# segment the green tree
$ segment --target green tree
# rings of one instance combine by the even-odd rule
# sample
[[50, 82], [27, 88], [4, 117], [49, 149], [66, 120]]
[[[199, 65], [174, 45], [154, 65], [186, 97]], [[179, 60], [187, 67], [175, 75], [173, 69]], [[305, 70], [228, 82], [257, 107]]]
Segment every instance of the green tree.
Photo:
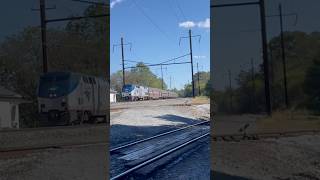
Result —
[[[49, 71], [71, 71], [101, 76], [106, 76], [108, 70], [109, 56], [109, 18], [84, 19], [70, 22], [65, 28], [49, 28], [47, 31], [47, 44]], [[42, 71], [42, 60], [40, 38], [40, 27], [27, 27], [20, 32], [6, 38], [0, 45], [0, 85], [1, 85], [22, 95], [34, 103], [21, 106], [22, 126], [34, 127], [37, 119], [37, 111], [36, 88], [38, 84], [38, 79]], [[97, 14], [102, 12], [107, 13], [107, 8], [103, 8], [98, 6], [89, 6], [83, 14]]]
[[[138, 85], [156, 88], [162, 89], [162, 82], [161, 78], [159, 78], [153, 73], [151, 71], [149, 67], [142, 63], [137, 63], [136, 67], [131, 69], [130, 71], [126, 71], [125, 74], [126, 84], [136, 84]], [[114, 73], [111, 76], [111, 88], [115, 89], [116, 91], [121, 92], [122, 83], [122, 72], [121, 70]], [[165, 82], [163, 82], [163, 88], [167, 90], [167, 86]]]
[[[210, 87], [209, 83], [210, 77], [210, 72], [198, 72], [193, 75], [194, 82], [194, 86], [195, 96], [198, 96], [199, 94], [199, 85], [200, 83], [200, 87], [201, 95], [208, 96], [210, 95]], [[184, 96], [188, 97], [192, 97], [192, 85], [191, 83], [184, 85]], [[199, 75], [199, 83], [198, 80], [198, 73]]]
[[320, 111], [320, 58], [313, 60], [313, 66], [310, 67], [307, 71], [305, 81], [305, 91], [308, 96], [307, 101], [307, 106], [314, 111], [319, 113]]

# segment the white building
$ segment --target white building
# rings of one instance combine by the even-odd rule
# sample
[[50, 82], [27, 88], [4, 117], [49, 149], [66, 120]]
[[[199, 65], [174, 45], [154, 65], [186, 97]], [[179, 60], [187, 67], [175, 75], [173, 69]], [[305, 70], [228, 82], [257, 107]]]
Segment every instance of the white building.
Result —
[[117, 91], [111, 90], [110, 88], [110, 103], [115, 103], [116, 101], [116, 97]]
[[8, 90], [0, 86], [0, 128], [19, 128], [19, 104], [20, 104], [27, 101], [23, 100], [22, 96], [14, 92]]

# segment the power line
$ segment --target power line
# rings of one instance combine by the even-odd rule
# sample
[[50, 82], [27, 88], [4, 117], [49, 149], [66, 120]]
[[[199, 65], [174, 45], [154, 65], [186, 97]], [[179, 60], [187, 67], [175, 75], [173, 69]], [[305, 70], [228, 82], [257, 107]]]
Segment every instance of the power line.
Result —
[[114, 47], [119, 46], [121, 46], [121, 50], [122, 64], [122, 72], [123, 78], [122, 76], [123, 80], [123, 87], [125, 84], [125, 70], [124, 55], [124, 46], [126, 45], [130, 45], [130, 50], [131, 52], [132, 43], [128, 43], [124, 44], [123, 41], [123, 37], [121, 37], [121, 41], [120, 44], [114, 44], [113, 46], [113, 50], [114, 52]]
[[187, 19], [184, 13], [183, 12], [178, 0], [175, 0], [177, 6], [185, 21], [187, 20]]
[[148, 63], [141, 61], [127, 60], [123, 60], [126, 62], [138, 63], [149, 64], [151, 63]]
[[[167, 33], [158, 26], [146, 12], [140, 7], [136, 1], [137, 0], [132, 0], [133, 3], [137, 8], [149, 21], [162, 35], [163, 33], [163, 37], [164, 35], [167, 39], [168, 40], [174, 44], [175, 44], [173, 40], [169, 37]], [[181, 49], [178, 50], [181, 52]]]
[[199, 43], [201, 38], [201, 36], [200, 35], [196, 35], [192, 36], [191, 29], [189, 29], [189, 36], [187, 37], [180, 37], [179, 44], [179, 46], [182, 38], [187, 38], [189, 39], [189, 43], [190, 53], [189, 52], [190, 58], [191, 68], [192, 84], [192, 94], [194, 98], [195, 96], [195, 90], [194, 83], [193, 70], [194, 66], [193, 68], [193, 61], [192, 46], [192, 38], [195, 37], [199, 37]]
[[162, 63], [154, 64], [144, 65], [140, 65], [129, 67], [124, 68], [126, 69], [130, 69], [140, 67], [147, 67], [158, 66], [162, 66], [175, 65], [184, 64], [188, 64], [191, 62], [187, 61], [186, 62], [182, 62], [172, 63]]
[[[159, 65], [161, 64], [165, 65], [169, 62], [179, 59], [180, 59], [184, 57], [191, 55], [189, 53], [184, 55], [183, 55], [169, 59], [170, 60], [166, 60], [160, 63], [158, 63], [155, 65]], [[126, 61], [131, 62], [142, 63], [148, 65], [154, 65], [154, 64], [148, 63], [143, 62], [145, 61], [139, 61], [127, 60], [123, 60]], [[130, 68], [134, 68], [132, 67], [127, 67]], [[138, 67], [140, 66], [136, 66], [134, 67]]]
[[165, 63], [179, 59], [183, 57], [189, 56], [191, 54], [190, 53], [177, 57], [167, 60], [161, 63]]
[[81, 0], [71, 0], [71, 1], [83, 3], [96, 5], [100, 5], [109, 7], [109, 4], [104, 3], [100, 2], [93, 1]]
[[135, 0], [132, 0], [132, 1], [137, 8], [150, 22], [150, 23], [154, 25], [155, 28], [156, 26], [156, 29], [164, 35], [168, 40], [172, 41], [166, 33], [154, 22], [142, 8], [137, 4]]
[[169, 0], [170, 5], [171, 9], [172, 10], [175, 17], [177, 21], [178, 24], [180, 21], [180, 17], [179, 19], [178, 15], [175, 10], [172, 3], [171, 4], [172, 0]]
[[47, 73], [48, 72], [48, 68], [47, 49], [47, 24], [53, 22], [68, 21], [72, 20], [76, 20], [88, 18], [94, 18], [107, 17], [110, 15], [108, 14], [103, 14], [87, 16], [75, 16], [67, 18], [49, 19], [46, 18], [46, 0], [39, 0], [40, 19], [41, 29], [41, 40], [43, 64], [43, 73]]
[[248, 2], [234, 3], [226, 4], [210, 5], [210, 8], [232, 7], [237, 6], [245, 6], [252, 5], [259, 6], [260, 21], [261, 27], [261, 35], [263, 51], [263, 64], [265, 92], [265, 96], [266, 110], [269, 116], [272, 112], [271, 105], [271, 96], [270, 91], [269, 72], [269, 64], [268, 55], [267, 40], [266, 23], [265, 4], [265, 0], [258, 0], [254, 2]]

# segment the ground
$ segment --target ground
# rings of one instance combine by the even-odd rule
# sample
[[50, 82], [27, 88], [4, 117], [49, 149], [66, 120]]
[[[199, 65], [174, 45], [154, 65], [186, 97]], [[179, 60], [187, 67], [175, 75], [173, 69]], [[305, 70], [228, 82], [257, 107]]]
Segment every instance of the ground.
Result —
[[[122, 103], [115, 104], [111, 106], [111, 128], [110, 135], [111, 146], [114, 147], [124, 143], [147, 137], [180, 127], [200, 122], [200, 119], [209, 119], [209, 106], [208, 101], [205, 101], [206, 104], [193, 102], [192, 99], [184, 98], [176, 99], [138, 102]], [[186, 179], [188, 176], [188, 179], [210, 179], [210, 154], [209, 137], [205, 141], [198, 144], [197, 148], [191, 150], [164, 166], [160, 167], [154, 172], [149, 175], [145, 179]]]
[[[305, 179], [320, 180], [320, 133], [312, 135], [300, 135], [292, 137], [271, 138], [251, 141], [246, 140], [238, 142], [233, 142], [217, 141], [211, 143], [211, 156], [212, 168], [217, 179], [256, 179], [267, 180], [271, 179], [280, 180], [292, 180]], [[309, 125], [319, 123], [314, 118], [303, 118], [296, 116], [292, 118], [285, 117], [282, 115], [276, 114], [270, 118], [264, 115], [216, 115], [214, 118], [214, 125], [211, 129], [212, 134], [237, 134], [241, 132], [238, 130], [246, 124], [250, 124], [246, 132], [249, 133], [275, 132], [318, 129], [318, 127]]]
[[244, 178], [253, 179], [269, 180], [270, 179], [288, 179], [305, 180], [309, 179], [318, 180], [320, 179], [320, 135], [313, 136], [305, 135], [305, 136], [276, 139], [268, 139], [257, 141], [229, 142], [216, 142], [211, 144], [213, 168], [216, 171], [231, 175], [239, 176]]
[[91, 145], [87, 146], [63, 149], [55, 149], [36, 151], [21, 154], [21, 153], [0, 154], [0, 180], [37, 180], [35, 179], [44, 180], [86, 180], [99, 179], [103, 180], [106, 179], [107, 169], [107, 149], [106, 145]]
[[[122, 103], [111, 104], [111, 118], [110, 145], [107, 140], [109, 133], [104, 126], [97, 126], [76, 128], [44, 129], [37, 131], [24, 130], [12, 133], [0, 132], [0, 150], [21, 146], [32, 145], [47, 145], [51, 142], [56, 144], [83, 143], [87, 145], [31, 151], [13, 152], [0, 152], [0, 180], [32, 180], [36, 179], [47, 180], [66, 180], [105, 179], [108, 172], [108, 146], [112, 147], [156, 134], [193, 123], [198, 122], [200, 118], [207, 119], [209, 115], [209, 106], [206, 101], [186, 99], [174, 99], [168, 100]], [[228, 142], [218, 141], [209, 143], [209, 139], [200, 143], [196, 147], [153, 172], [148, 178], [153, 179], [210, 179], [210, 164], [215, 179], [238, 180], [246, 179], [305, 180], [320, 180], [320, 134], [314, 135], [301, 135], [294, 137], [284, 137], [277, 139], [272, 138], [253, 141]], [[216, 115], [211, 123], [211, 129], [212, 135], [237, 133], [245, 124], [249, 124], [247, 131], [252, 132], [264, 131], [266, 126], [280, 130], [285, 125], [282, 121], [280, 129], [274, 128], [278, 125], [263, 115], [234, 115], [230, 116]], [[313, 116], [307, 119], [316, 124]], [[276, 117], [278, 121], [285, 118]], [[300, 126], [309, 129], [311, 126]], [[292, 129], [297, 131], [297, 126]]]

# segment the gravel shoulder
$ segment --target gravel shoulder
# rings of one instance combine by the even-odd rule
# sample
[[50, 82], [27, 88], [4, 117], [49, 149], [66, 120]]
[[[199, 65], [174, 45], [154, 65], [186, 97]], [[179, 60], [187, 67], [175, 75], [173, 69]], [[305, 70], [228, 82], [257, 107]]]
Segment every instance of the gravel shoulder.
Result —
[[90, 146], [62, 149], [54, 149], [42, 151], [19, 154], [12, 154], [0, 157], [0, 180], [33, 180], [37, 179], [46, 180], [89, 180], [93, 179], [100, 180], [105, 180], [108, 173], [107, 166], [107, 146], [103, 145]]
[[228, 142], [213, 142], [211, 145], [211, 154], [212, 167], [214, 171], [222, 172], [226, 174], [238, 176], [250, 179], [259, 179], [263, 180], [276, 179], [285, 179], [302, 180], [313, 179], [315, 180], [320, 179], [320, 135], [305, 135], [305, 136], [281, 138], [282, 139], [268, 139], [256, 141]]

